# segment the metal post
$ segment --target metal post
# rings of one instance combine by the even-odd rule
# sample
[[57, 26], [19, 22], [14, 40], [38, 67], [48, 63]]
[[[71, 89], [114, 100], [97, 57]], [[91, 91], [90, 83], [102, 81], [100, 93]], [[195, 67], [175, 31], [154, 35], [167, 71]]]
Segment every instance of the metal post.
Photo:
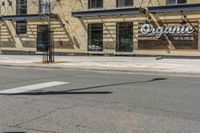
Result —
[[51, 50], [51, 33], [50, 35], [51, 31], [51, 1], [49, 0], [48, 3], [48, 54], [49, 62], [52, 62], [52, 58], [51, 53], [52, 55]]
[[51, 0], [49, 0], [49, 4], [48, 2], [49, 6], [48, 4], [49, 11], [48, 14], [49, 12], [48, 17], [48, 43], [49, 47], [48, 52], [49, 57], [47, 58], [49, 58], [49, 62], [54, 62], [54, 55], [53, 50], [54, 46], [52, 45], [54, 45], [53, 40], [53, 33], [51, 25]]
[[56, 61], [54, 59], [54, 46], [53, 31], [51, 25], [51, 0], [46, 0], [46, 4], [49, 6], [45, 9], [48, 10], [48, 25], [47, 40], [47, 50], [48, 51], [44, 52], [43, 62], [47, 62], [48, 63]]
[[[2, 43], [1, 40], [2, 42], [1, 37], [1, 32], [2, 20], [0, 20], [0, 54], [2, 54], [2, 47], [1, 49], [2, 45]], [[0, 16], [2, 16], [2, 11], [1, 13], [2, 7], [2, 1], [0, 4]]]

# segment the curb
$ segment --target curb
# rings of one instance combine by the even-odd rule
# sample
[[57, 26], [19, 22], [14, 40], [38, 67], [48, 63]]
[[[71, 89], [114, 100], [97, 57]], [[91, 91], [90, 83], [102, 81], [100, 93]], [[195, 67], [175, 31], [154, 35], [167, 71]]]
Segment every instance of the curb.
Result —
[[47, 64], [43, 66], [39, 65], [19, 64], [0, 64], [0, 66], [11, 67], [22, 67], [31, 68], [52, 69], [70, 70], [87, 71], [104, 72], [114, 72], [121, 73], [138, 74], [145, 74], [162, 75], [173, 75], [192, 76], [196, 76], [200, 77], [200, 72], [174, 72], [159, 70], [144, 69], [140, 69], [136, 68], [135, 70], [127, 69], [122, 69], [124, 68], [119, 69], [113, 68], [103, 68], [87, 67], [81, 67], [67, 66], [63, 67], [59, 66], [51, 66], [47, 65]]

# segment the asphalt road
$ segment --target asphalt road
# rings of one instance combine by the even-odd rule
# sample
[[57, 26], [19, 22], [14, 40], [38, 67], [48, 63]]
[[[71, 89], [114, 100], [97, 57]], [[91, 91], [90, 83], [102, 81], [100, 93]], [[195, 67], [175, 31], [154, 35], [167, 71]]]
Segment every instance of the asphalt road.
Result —
[[[111, 73], [101, 72], [101, 73], [85, 71], [69, 71], [65, 70], [26, 68], [0, 67], [0, 133], [82, 133], [198, 133], [200, 130], [200, 77], [167, 75], [154, 75]], [[46, 83], [55, 83], [55, 81], [67, 84], [45, 87]], [[39, 88], [37, 84], [42, 84], [44, 88]], [[28, 88], [33, 90], [27, 91]]]

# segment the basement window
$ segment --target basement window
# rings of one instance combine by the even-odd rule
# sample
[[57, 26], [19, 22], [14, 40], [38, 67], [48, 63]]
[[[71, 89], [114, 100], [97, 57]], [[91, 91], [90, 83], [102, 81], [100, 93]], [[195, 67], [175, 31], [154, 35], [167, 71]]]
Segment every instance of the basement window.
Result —
[[170, 5], [183, 4], [187, 3], [187, 0], [166, 0], [166, 5]]

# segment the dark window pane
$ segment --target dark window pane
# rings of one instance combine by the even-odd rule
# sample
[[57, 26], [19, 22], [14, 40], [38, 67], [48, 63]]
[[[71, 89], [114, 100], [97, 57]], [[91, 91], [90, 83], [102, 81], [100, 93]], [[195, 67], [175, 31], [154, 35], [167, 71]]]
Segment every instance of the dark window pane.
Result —
[[89, 3], [89, 8], [103, 8], [103, 0], [89, 0], [89, 2], [88, 5]]
[[27, 32], [27, 21], [16, 21], [16, 34], [26, 34]]
[[187, 0], [166, 0], [166, 4], [169, 5], [182, 4], [187, 3]]
[[102, 51], [103, 49], [103, 24], [99, 23], [101, 24], [89, 24], [88, 27], [88, 50], [91, 51]]
[[187, 3], [187, 0], [177, 0], [177, 4], [182, 4]]
[[125, 6], [133, 6], [133, 0], [125, 0]]
[[48, 49], [48, 25], [38, 25], [37, 32], [37, 51], [40, 52], [46, 52]]
[[49, 13], [49, 5], [50, 5], [48, 0], [39, 0], [39, 11], [41, 14], [45, 14]]
[[166, 3], [168, 5], [176, 4], [176, 0], [167, 0]]
[[16, 3], [16, 14], [19, 15], [23, 14], [27, 14], [27, 0], [17, 0]]
[[119, 52], [133, 52], [133, 23], [131, 22], [119, 22], [121, 23], [117, 23], [117, 44], [116, 51]]
[[[16, 0], [16, 14], [19, 15], [27, 14], [27, 0]], [[27, 32], [27, 21], [16, 21], [16, 34], [26, 34]]]
[[124, 7], [129, 6], [133, 6], [133, 0], [117, 0], [117, 7]]

